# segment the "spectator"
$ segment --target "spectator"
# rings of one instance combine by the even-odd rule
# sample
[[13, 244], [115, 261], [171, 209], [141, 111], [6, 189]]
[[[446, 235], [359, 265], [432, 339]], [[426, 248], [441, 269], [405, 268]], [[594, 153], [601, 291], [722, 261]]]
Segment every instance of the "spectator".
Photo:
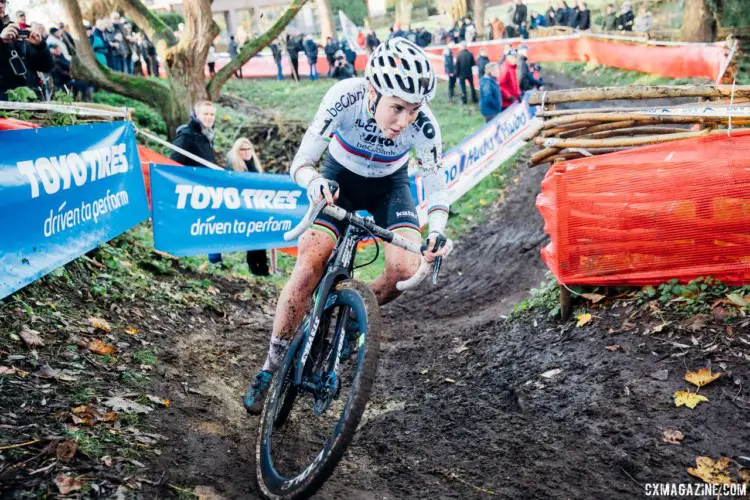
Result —
[[567, 26], [571, 28], [576, 29], [578, 25], [580, 16], [580, 9], [577, 3], [573, 8], [569, 9], [569, 14], [567, 20]]
[[506, 43], [503, 50], [503, 54], [498, 63], [500, 69], [502, 69], [502, 67], [508, 54], [513, 50], [513, 47], [511, 43]]
[[0, 101], [7, 101], [7, 91], [21, 87], [29, 87], [37, 90], [29, 83], [32, 76], [37, 72], [48, 73], [54, 68], [54, 60], [47, 46], [38, 30], [31, 28], [27, 38], [19, 37], [19, 28], [17, 24], [10, 21], [9, 17], [5, 14], [6, 2], [0, 2]]
[[[194, 107], [190, 121], [177, 129], [173, 144], [211, 163], [216, 163], [216, 153], [213, 147], [215, 114], [216, 110], [214, 104], [210, 101], [199, 101]], [[189, 158], [175, 151], [170, 155], [171, 159], [183, 165], [197, 165], [196, 161]]]
[[473, 84], [473, 68], [476, 64], [473, 54], [467, 49], [467, 42], [461, 42], [461, 50], [457, 56], [456, 61], [455, 69], [461, 90], [462, 96], [462, 103], [467, 105], [467, 81], [471, 90], [472, 96], [472, 102], [476, 104], [478, 101], [476, 90]]
[[391, 36], [388, 37], [391, 38], [395, 38], [399, 37], [406, 38], [407, 33], [402, 30], [401, 28], [401, 24], [397, 21], [394, 25], [393, 29], [391, 31]]
[[310, 81], [317, 80], [319, 79], [317, 67], [317, 59], [319, 47], [314, 41], [312, 35], [308, 34], [306, 37], [304, 45], [304, 51], [307, 58], [310, 69]]
[[280, 45], [279, 40], [274, 40], [270, 45], [270, 47], [274, 61], [277, 67], [277, 80], [284, 80], [284, 77], [282, 69], [282, 51]]
[[208, 66], [210, 76], [212, 77], [216, 75], [215, 66], [217, 59], [215, 45], [212, 43], [209, 48], [206, 61]]
[[515, 102], [520, 101], [520, 90], [517, 77], [517, 50], [511, 50], [507, 55], [503, 64], [500, 70], [499, 82], [499, 86], [502, 98], [501, 102], [503, 111], [509, 107]]
[[581, 0], [578, 0], [578, 7], [579, 12], [578, 19], [577, 28], [582, 31], [588, 31], [591, 27], [591, 13], [586, 2]]
[[94, 53], [95, 57], [99, 63], [103, 66], [109, 67], [108, 62], [108, 56], [109, 52], [107, 43], [105, 40], [103, 29], [104, 23], [102, 19], [96, 21], [96, 26], [93, 30], [90, 25], [85, 28]]
[[115, 71], [127, 73], [129, 68], [128, 60], [131, 54], [127, 41], [127, 34], [123, 27], [120, 14], [116, 11], [113, 11], [110, 16], [110, 22], [112, 30], [112, 38], [114, 41], [115, 45], [112, 45], [113, 57], [113, 64], [116, 66]]
[[142, 37], [140, 41], [141, 49], [147, 65], [148, 76], [159, 76], [159, 65], [155, 47], [146, 34], [142, 32]]
[[441, 24], [438, 24], [435, 33], [435, 40], [436, 38], [438, 44], [442, 44], [445, 43], [446, 31], [442, 26]]
[[103, 29], [102, 27], [103, 38], [107, 47], [107, 66], [114, 71], [122, 71], [122, 62], [119, 58], [119, 45], [115, 39], [116, 33], [110, 19], [105, 18], [103, 21]]
[[502, 109], [500, 88], [495, 77], [497, 70], [497, 64], [490, 63], [485, 66], [485, 74], [479, 79], [480, 95], [480, 112], [484, 117], [486, 122], [490, 121], [498, 115]]
[[493, 40], [493, 29], [492, 25], [489, 21], [485, 26], [484, 32], [485, 40], [489, 41]]
[[522, 23], [526, 22], [527, 18], [527, 8], [525, 4], [524, 6], [523, 0], [516, 0], [515, 6], [512, 17], [512, 21], [516, 28], [520, 30]]
[[[230, 36], [230, 41], [228, 46], [228, 50], [231, 61], [237, 58], [239, 54], [239, 45], [235, 39], [233, 35]], [[241, 65], [235, 73], [236, 78], [243, 78], [242, 67]]]
[[534, 77], [533, 72], [528, 63], [528, 46], [523, 44], [518, 47], [518, 59], [517, 63], [518, 73], [518, 85], [521, 94], [534, 89], [541, 89], [543, 85], [542, 81], [538, 80]]
[[356, 42], [360, 50], [365, 48], [366, 44], [366, 38], [364, 34], [361, 30], [359, 30], [356, 38]]
[[567, 26], [568, 14], [569, 9], [567, 4], [564, 0], [559, 0], [557, 4], [558, 6], [555, 13], [555, 20], [554, 24], [558, 26]]
[[355, 65], [357, 56], [357, 54], [351, 47], [349, 43], [345, 40], [342, 44], [342, 51], [348, 64], [351, 65], [351, 68], [353, 76], [357, 76]]
[[26, 13], [23, 11], [18, 11], [16, 14], [16, 24], [20, 30], [27, 30], [31, 29], [31, 26], [26, 22], [27, 18], [26, 17]]
[[327, 76], [330, 77], [332, 76], [334, 67], [335, 55], [340, 49], [338, 41], [334, 41], [330, 36], [326, 38], [326, 44], [324, 48], [324, 52], [328, 63], [328, 69]]
[[482, 47], [479, 52], [479, 56], [476, 60], [478, 68], [478, 76], [483, 77], [485, 73], [484, 69], [490, 61], [488, 55], [487, 57], [487, 52], [486, 48]]
[[524, 39], [528, 39], [529, 37], [529, 33], [527, 27], [526, 22], [524, 21], [519, 28], [519, 33], [520, 37]]
[[464, 32], [464, 38], [466, 42], [471, 43], [476, 40], [476, 28], [473, 22], [467, 17], [468, 24], [466, 24]]
[[297, 38], [287, 34], [286, 41], [287, 52], [288, 52], [292, 69], [292, 75], [295, 81], [299, 82], [298, 61], [299, 56], [299, 52], [303, 50]]
[[621, 12], [617, 19], [617, 29], [621, 31], [632, 31], [634, 22], [634, 16], [630, 2], [625, 2], [622, 7]]
[[411, 42], [416, 44], [416, 33], [417, 32], [412, 29], [411, 25], [407, 25], [407, 29], [405, 34], [405, 38]]
[[339, 49], [336, 53], [334, 57], [334, 63], [335, 67], [333, 73], [333, 77], [340, 81], [346, 79], [354, 77], [354, 70], [353, 65], [346, 60], [346, 57], [343, 51]]
[[58, 27], [60, 31], [60, 37], [63, 42], [68, 50], [68, 54], [75, 54], [75, 41], [63, 22], [60, 22]]
[[425, 48], [429, 46], [432, 42], [433, 37], [432, 34], [423, 27], [419, 27], [417, 34], [417, 45], [421, 47], [421, 48]]
[[[263, 169], [254, 147], [249, 139], [243, 137], [236, 140], [233, 146], [227, 155], [227, 167], [235, 171], [240, 172], [263, 173]], [[265, 250], [254, 250], [246, 252], [246, 261], [250, 271], [253, 275], [260, 276], [269, 276], [269, 268], [267, 254]], [[220, 254], [213, 254], [213, 261], [209, 255], [209, 260], [214, 263], [219, 263], [224, 262]], [[274, 256], [274, 252], [272, 250], [272, 260]]]
[[530, 29], [534, 30], [540, 27], [547, 27], [547, 22], [546, 17], [539, 14], [534, 11], [532, 11], [530, 16], [531, 20], [531, 24]]
[[639, 15], [635, 18], [633, 31], [640, 33], [648, 33], [653, 25], [651, 13], [647, 9], [646, 5], [642, 5], [639, 10]]
[[387, 39], [389, 40], [395, 37], [395, 32], [393, 26], [389, 27], [389, 33]]
[[556, 11], [552, 4], [552, 1], [550, 0], [548, 4], [548, 8], [545, 13], [545, 18], [547, 27], [548, 26], [554, 26], [555, 24], [556, 15]]
[[496, 16], [492, 22], [493, 35], [493, 39], [498, 40], [505, 38], [505, 27], [503, 23]]
[[72, 79], [70, 73], [70, 61], [65, 57], [62, 44], [54, 44], [49, 46], [52, 57], [53, 57], [54, 65], [50, 73], [53, 80], [55, 90], [66, 92], [72, 88]]
[[369, 30], [366, 37], [366, 46], [368, 54], [371, 54], [380, 43], [380, 42], [373, 30]]
[[618, 19], [615, 8], [614, 4], [609, 3], [607, 7], [606, 14], [602, 19], [602, 31], [614, 31], [617, 29]]
[[128, 74], [134, 74], [134, 64], [137, 57], [137, 51], [135, 47], [135, 40], [131, 23], [122, 23], [121, 28], [124, 41], [124, 46], [127, 52], [124, 54], [125, 66], [125, 72]]
[[48, 47], [59, 46], [61, 54], [69, 61], [71, 60], [71, 57], [67, 47], [64, 43], [62, 39], [59, 38], [60, 31], [57, 27], [53, 27], [49, 29], [49, 34], [47, 38], [47, 43]]
[[444, 69], [449, 78], [449, 82], [448, 93], [449, 99], [452, 103], [454, 97], [456, 80], [455, 64], [452, 51], [450, 48], [446, 47], [443, 51], [444, 61]]

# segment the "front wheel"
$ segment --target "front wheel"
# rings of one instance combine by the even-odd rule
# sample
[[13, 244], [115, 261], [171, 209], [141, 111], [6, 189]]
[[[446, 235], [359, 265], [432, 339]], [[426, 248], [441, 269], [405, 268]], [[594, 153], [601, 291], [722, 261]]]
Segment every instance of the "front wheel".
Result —
[[[382, 320], [376, 298], [367, 286], [355, 280], [347, 280], [339, 283], [324, 300], [326, 305], [310, 354], [302, 370], [302, 382], [297, 388], [293, 384], [295, 367], [305, 349], [306, 335], [304, 331], [296, 338], [274, 378], [268, 393], [261, 418], [256, 449], [256, 477], [260, 491], [268, 499], [293, 499], [310, 497], [323, 484], [333, 471], [353, 437], [369, 399], [377, 367]], [[346, 340], [341, 327], [347, 323], [349, 309], [356, 315], [358, 352], [356, 358], [346, 362], [340, 361], [341, 347]]]

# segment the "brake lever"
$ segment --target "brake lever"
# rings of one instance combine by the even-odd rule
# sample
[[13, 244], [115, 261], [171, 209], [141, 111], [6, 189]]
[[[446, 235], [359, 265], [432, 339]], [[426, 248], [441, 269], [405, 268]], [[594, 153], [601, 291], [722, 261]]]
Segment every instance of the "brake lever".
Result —
[[[436, 286], [439, 273], [442, 263], [442, 257], [436, 257], [433, 264], [432, 278], [432, 282], [433, 286]], [[439, 234], [436, 237], [435, 245], [433, 251], [437, 251], [444, 247], [448, 239], [444, 236]], [[422, 246], [421, 249], [422, 253], [426, 252], [428, 248], [427, 246]]]

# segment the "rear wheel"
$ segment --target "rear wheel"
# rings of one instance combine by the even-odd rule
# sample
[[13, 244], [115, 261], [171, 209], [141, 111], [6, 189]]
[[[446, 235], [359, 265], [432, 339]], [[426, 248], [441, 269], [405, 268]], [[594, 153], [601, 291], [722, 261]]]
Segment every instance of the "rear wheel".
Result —
[[[296, 388], [293, 382], [296, 361], [304, 349], [305, 335], [298, 336], [275, 376], [267, 396], [261, 419], [256, 449], [256, 474], [259, 487], [265, 497], [275, 499], [303, 498], [312, 495], [332, 473], [354, 435], [370, 395], [377, 367], [380, 334], [382, 322], [376, 298], [368, 287], [356, 280], [347, 280], [338, 284], [326, 301], [329, 306], [324, 313], [308, 359], [303, 368], [302, 384]], [[357, 319], [359, 351], [350, 361], [340, 362], [340, 353], [345, 337], [343, 330], [350, 309], [355, 313]]]

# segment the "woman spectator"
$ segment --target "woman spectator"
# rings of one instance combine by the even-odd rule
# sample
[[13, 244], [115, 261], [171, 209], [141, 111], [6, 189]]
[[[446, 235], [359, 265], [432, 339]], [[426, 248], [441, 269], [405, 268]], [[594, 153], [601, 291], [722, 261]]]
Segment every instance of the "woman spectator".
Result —
[[497, 64], [493, 63], [489, 63], [484, 68], [484, 76], [481, 77], [479, 82], [480, 92], [480, 112], [484, 117], [486, 122], [490, 121], [498, 115], [501, 111], [501, 94], [500, 89], [494, 75], [497, 70]]
[[304, 45], [304, 51], [308, 61], [310, 68], [310, 80], [318, 80], [319, 78], [317, 67], [318, 45], [314, 41], [312, 35], [307, 35]]
[[511, 50], [506, 55], [504, 63], [500, 70], [499, 85], [502, 101], [502, 108], [503, 110], [509, 107], [515, 102], [520, 101], [520, 89], [517, 76], [517, 58], [518, 54], [516, 50]]
[[[238, 172], [242, 172], [263, 173], [263, 169], [256, 152], [250, 140], [243, 137], [236, 140], [233, 146], [227, 155], [227, 167]], [[269, 276], [269, 269], [267, 255], [265, 250], [254, 250], [247, 252], [246, 259], [250, 271], [253, 275], [262, 276]], [[272, 249], [272, 261], [275, 261], [275, 253]]]

